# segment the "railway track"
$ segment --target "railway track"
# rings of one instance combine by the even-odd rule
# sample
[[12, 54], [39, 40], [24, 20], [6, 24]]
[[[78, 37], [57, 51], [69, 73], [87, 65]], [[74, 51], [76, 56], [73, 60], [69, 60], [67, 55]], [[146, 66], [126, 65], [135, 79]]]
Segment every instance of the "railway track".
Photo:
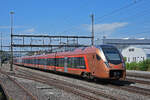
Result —
[[[49, 77], [42, 75], [38, 73], [37, 75], [37, 73], [29, 72], [22, 70], [18, 69], [17, 71], [22, 74], [17, 74], [17, 77], [27, 78], [29, 79], [43, 83], [57, 87], [57, 88], [62, 89], [67, 92], [72, 92], [72, 93], [80, 96], [87, 99], [92, 100], [100, 100], [100, 98], [107, 98], [113, 100], [123, 100], [123, 99], [116, 96], [110, 95], [105, 93], [101, 91], [96, 91], [92, 89], [89, 89], [89, 88], [77, 85], [64, 81]], [[89, 95], [90, 94], [92, 95]]]
[[127, 76], [132, 77], [134, 77], [146, 79], [150, 79], [150, 78], [149, 74], [143, 74], [145, 75], [137, 74], [133, 74], [129, 73], [131, 74], [127, 74]]
[[120, 86], [123, 85], [118, 82], [109, 82], [112, 84], [109, 84], [110, 87], [123, 90], [134, 93], [136, 93], [146, 96], [150, 96], [150, 89], [147, 89], [134, 86]]
[[[5, 88], [5, 93], [8, 93], [6, 94], [7, 96], [9, 92], [9, 97], [8, 95], [9, 99], [10, 100], [10, 99], [17, 100], [36, 100], [38, 99], [34, 96], [33, 96], [31, 92], [30, 92], [25, 88], [24, 87], [23, 85], [22, 85], [13, 78], [8, 74], [5, 72], [1, 70], [0, 69], [0, 73], [3, 74], [3, 78], [4, 76], [6, 80], [7, 78], [7, 83], [8, 81], [12, 88], [11, 90], [9, 89], [10, 90], [6, 89]], [[7, 87], [6, 84], [3, 84], [4, 87]], [[17, 92], [15, 96], [14, 94], [14, 92]], [[13, 93], [11, 93], [12, 91]]]
[[[41, 74], [29, 71], [29, 72], [23, 70], [18, 69], [17, 71], [22, 74], [16, 74], [16, 78], [17, 77], [33, 80], [36, 81], [50, 85], [52, 85], [58, 88], [68, 92], [72, 92], [72, 93], [80, 96], [87, 99], [92, 100], [100, 100], [100, 97], [102, 97], [114, 100], [124, 100], [121, 98], [117, 98], [119, 97], [109, 95], [104, 93], [100, 91], [96, 91], [88, 88], [77, 85], [75, 85], [71, 83], [53, 78], [45, 76], [46, 75], [41, 75]], [[140, 95], [149, 96], [150, 94], [150, 89], [146, 89], [133, 86], [119, 86], [120, 84], [117, 85], [116, 83], [110, 83], [109, 87], [115, 88], [127, 91], [133, 93], [142, 94]], [[146, 81], [136, 80], [138, 81], [132, 80], [127, 79], [127, 81], [139, 82], [145, 84], [146, 84]], [[95, 95], [96, 96], [90, 95], [86, 95], [89, 93], [91, 93]], [[89, 92], [85, 94], [86, 93], [84, 93], [80, 91]], [[54, 83], [51, 83], [52, 82]]]
[[[102, 92], [93, 90], [91, 89], [76, 85], [68, 83], [68, 82], [60, 80], [55, 79], [55, 78], [52, 78], [49, 80], [54, 82], [54, 79], [57, 84], [57, 82], [58, 82], [65, 85], [63, 86], [67, 86], [66, 85], [70, 87], [73, 87], [80, 90], [92, 93], [96, 95], [100, 95], [100, 96], [114, 100], [123, 100], [122, 98], [118, 98], [118, 97], [111, 96]], [[134, 86], [120, 86], [123, 85], [119, 83], [121, 82], [116, 83], [112, 82], [109, 82], [111, 83], [107, 86], [111, 86], [110, 87], [119, 89], [124, 90], [129, 92], [141, 94], [145, 96], [150, 96], [150, 89], [141, 88]], [[41, 78], [45, 77], [43, 78], [47, 79], [51, 78], [40, 74], [35, 73], [31, 75], [36, 75], [41, 77]], [[31, 74], [31, 72], [27, 73], [26, 71], [20, 70], [18, 70], [22, 73], [27, 74]], [[136, 82], [133, 80], [132, 80], [132, 81]], [[146, 84], [146, 83], [144, 80], [145, 84]], [[142, 82], [144, 81], [139, 81]]]
[[148, 85], [150, 85], [150, 81], [139, 80], [135, 79], [126, 78], [126, 82], [127, 81], [138, 83]]

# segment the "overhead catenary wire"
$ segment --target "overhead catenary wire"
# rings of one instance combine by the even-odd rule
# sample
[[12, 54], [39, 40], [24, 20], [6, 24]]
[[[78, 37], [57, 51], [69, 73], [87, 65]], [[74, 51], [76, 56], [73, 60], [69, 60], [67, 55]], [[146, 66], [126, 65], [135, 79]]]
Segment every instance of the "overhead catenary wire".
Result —
[[95, 19], [97, 23], [103, 21], [103, 19], [107, 18], [112, 15], [121, 11], [122, 10], [126, 9], [144, 0], [135, 0], [135, 1], [127, 5], [120, 8], [114, 10], [109, 13], [107, 13], [102, 16]]
[[[96, 23], [103, 21], [102, 19], [103, 19], [112, 15], [120, 11], [130, 7], [144, 0], [133, 0], [135, 1], [123, 7], [116, 9], [109, 13], [105, 14], [102, 16], [95, 19], [96, 21]], [[66, 30], [65, 30], [62, 32], [60, 33], [73, 33], [69, 31], [78, 27], [74, 26], [72, 26], [72, 27]], [[99, 21], [97, 21], [98, 19]], [[77, 31], [76, 33], [78, 33]], [[100, 19], [101, 20], [99, 20], [99, 19]]]
[[[142, 14], [142, 17], [150, 14], [150, 9], [145, 9], [147, 10], [144, 10], [140, 12], [135, 13], [134, 15], [130, 15], [126, 17], [120, 19], [119, 21], [124, 21], [122, 20], [128, 19], [135, 16]], [[137, 18], [139, 18], [138, 16]], [[147, 14], [144, 14], [145, 13]]]
[[[134, 16], [135, 16], [135, 18], [131, 20], [132, 22], [130, 22], [130, 25], [127, 26], [125, 27], [131, 27], [131, 26], [134, 26], [135, 27], [135, 24], [136, 26], [141, 26], [141, 27], [143, 30], [146, 30], [149, 29], [149, 25], [150, 23], [149, 23], [149, 20], [145, 20], [143, 17], [145, 16], [150, 15], [150, 9], [142, 10], [141, 12], [136, 13], [134, 15], [128, 16], [128, 17], [122, 18], [119, 20], [120, 23], [121, 21], [126, 20]], [[143, 32], [139, 32], [134, 34], [141, 34], [141, 33], [144, 34], [144, 33], [149, 33], [150, 31], [143, 31]], [[147, 25], [148, 28], [145, 27], [145, 24]], [[138, 19], [138, 21], [134, 19]], [[129, 32], [126, 32], [126, 33], [129, 33]], [[142, 15], [140, 16], [140, 15]], [[142, 28], [142, 27], [144, 27]], [[138, 17], [137, 17], [138, 16]], [[141, 17], [142, 17], [142, 18]], [[142, 19], [142, 20], [141, 20]], [[142, 25], [142, 26], [141, 25]], [[143, 28], [144, 28], [144, 29]], [[125, 32], [124, 32], [125, 33]], [[120, 33], [121, 34], [121, 33]]]

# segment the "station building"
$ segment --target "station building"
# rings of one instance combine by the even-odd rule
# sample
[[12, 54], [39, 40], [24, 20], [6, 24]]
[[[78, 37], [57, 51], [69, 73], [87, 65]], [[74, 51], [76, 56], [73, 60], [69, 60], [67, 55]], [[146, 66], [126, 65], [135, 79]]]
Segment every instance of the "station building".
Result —
[[144, 49], [132, 46], [130, 46], [128, 47], [124, 49], [123, 49], [121, 53], [122, 53], [123, 57], [126, 57], [126, 62], [130, 63], [131, 62], [138, 62], [148, 59], [150, 59], [150, 54], [149, 50], [144, 50]]
[[150, 59], [150, 39], [140, 38], [130, 39], [130, 38], [114, 39], [108, 39], [105, 37], [102, 38], [104, 39], [99, 39], [99, 37], [96, 41], [95, 39], [95, 45], [104, 44], [113, 45], [118, 48], [121, 53], [122, 53], [123, 57], [126, 57], [126, 59], [128, 63], [133, 62], [137, 62], [142, 61], [148, 59]]

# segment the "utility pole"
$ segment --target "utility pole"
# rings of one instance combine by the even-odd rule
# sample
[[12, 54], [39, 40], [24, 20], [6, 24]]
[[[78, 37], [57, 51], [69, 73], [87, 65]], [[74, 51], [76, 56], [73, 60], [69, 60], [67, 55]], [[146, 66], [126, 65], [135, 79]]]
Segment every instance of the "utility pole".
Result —
[[91, 14], [92, 24], [92, 33], [91, 31], [92, 35], [92, 40], [91, 38], [92, 47], [94, 44], [94, 14]]
[[10, 71], [13, 71], [13, 16], [14, 12], [12, 11], [10, 12], [11, 16], [11, 60], [10, 67]]

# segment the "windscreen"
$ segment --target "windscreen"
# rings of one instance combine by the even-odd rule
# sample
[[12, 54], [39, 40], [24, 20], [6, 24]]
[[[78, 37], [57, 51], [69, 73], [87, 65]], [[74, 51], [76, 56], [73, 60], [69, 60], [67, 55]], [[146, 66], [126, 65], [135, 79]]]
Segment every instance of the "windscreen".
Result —
[[120, 64], [122, 62], [120, 53], [119, 52], [116, 48], [110, 47], [102, 47], [102, 49], [107, 60], [109, 62], [113, 64]]

